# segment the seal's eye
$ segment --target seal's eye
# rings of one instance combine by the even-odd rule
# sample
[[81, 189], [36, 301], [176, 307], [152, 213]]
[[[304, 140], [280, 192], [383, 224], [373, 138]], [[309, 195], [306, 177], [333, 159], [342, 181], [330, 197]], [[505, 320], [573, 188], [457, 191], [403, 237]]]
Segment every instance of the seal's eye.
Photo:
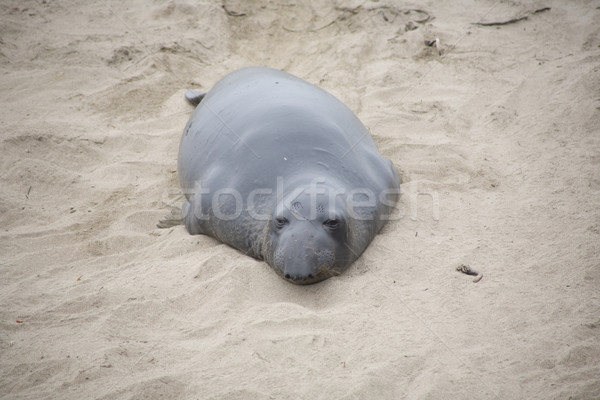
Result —
[[326, 228], [331, 229], [337, 229], [339, 226], [339, 221], [335, 219], [327, 219], [323, 224]]
[[284, 217], [277, 217], [275, 220], [275, 224], [278, 229], [279, 229], [283, 228], [287, 223], [288, 225], [288, 220]]

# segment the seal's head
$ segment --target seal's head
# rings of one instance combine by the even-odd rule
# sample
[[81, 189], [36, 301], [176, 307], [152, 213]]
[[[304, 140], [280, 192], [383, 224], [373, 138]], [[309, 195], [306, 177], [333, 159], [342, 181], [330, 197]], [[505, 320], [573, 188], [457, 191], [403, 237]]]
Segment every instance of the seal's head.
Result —
[[356, 259], [348, 243], [349, 221], [343, 196], [333, 196], [328, 192], [319, 193], [303, 190], [298, 195], [298, 191], [284, 197], [279, 203], [267, 228], [267, 235], [269, 239], [266, 260], [284, 279], [296, 284], [309, 284], [318, 282], [341, 273]]

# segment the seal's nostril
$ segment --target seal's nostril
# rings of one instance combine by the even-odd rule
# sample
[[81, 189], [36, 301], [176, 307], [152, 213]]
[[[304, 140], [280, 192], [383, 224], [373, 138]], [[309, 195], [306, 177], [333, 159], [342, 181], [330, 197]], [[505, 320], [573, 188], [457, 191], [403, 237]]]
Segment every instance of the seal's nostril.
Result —
[[314, 275], [313, 274], [309, 274], [308, 277], [308, 279], [313, 279], [314, 277]]
[[285, 278], [288, 279], [292, 278], [291, 277], [290, 274], [285, 274]]

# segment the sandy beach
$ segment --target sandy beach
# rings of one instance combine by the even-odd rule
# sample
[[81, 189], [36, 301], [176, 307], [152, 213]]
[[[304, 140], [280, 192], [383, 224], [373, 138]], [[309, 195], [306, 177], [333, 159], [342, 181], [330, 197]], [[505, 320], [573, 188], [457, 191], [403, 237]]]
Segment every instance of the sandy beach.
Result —
[[[325, 1], [149, 1], [7, 0], [0, 7], [0, 399], [600, 399], [600, 3], [596, 1]], [[388, 223], [360, 258], [342, 275], [311, 286], [295, 286], [283, 280], [267, 265], [204, 235], [190, 236], [182, 225], [159, 230], [157, 222], [184, 202], [177, 179], [177, 154], [181, 134], [193, 109], [184, 99], [186, 89], [208, 90], [229, 71], [256, 65], [282, 69], [323, 88], [342, 100], [368, 128], [382, 154], [393, 162], [403, 179], [399, 219]], [[484, 275], [479, 282], [455, 269], [463, 263]]]

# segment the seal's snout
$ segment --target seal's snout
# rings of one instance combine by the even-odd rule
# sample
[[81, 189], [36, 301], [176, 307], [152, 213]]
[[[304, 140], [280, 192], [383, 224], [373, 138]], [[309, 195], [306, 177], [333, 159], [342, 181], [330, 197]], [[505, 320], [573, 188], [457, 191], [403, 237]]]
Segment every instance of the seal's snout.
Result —
[[312, 273], [305, 276], [306, 275], [300, 274], [294, 274], [286, 273], [284, 276], [286, 279], [294, 281], [298, 281], [311, 280], [315, 278], [315, 277]]
[[319, 267], [318, 262], [312, 249], [303, 243], [299, 243], [295, 249], [283, 249], [279, 250], [283, 253], [279, 258], [284, 262], [280, 266], [284, 277], [294, 283], [304, 283], [304, 281], [314, 280], [318, 273]]
[[276, 252], [275, 257], [275, 263], [280, 272], [285, 279], [295, 284], [309, 284], [318, 282], [330, 276], [327, 272], [334, 264], [334, 252], [328, 249], [315, 250], [316, 242], [293, 241], [293, 246], [288, 243], [279, 247]]

